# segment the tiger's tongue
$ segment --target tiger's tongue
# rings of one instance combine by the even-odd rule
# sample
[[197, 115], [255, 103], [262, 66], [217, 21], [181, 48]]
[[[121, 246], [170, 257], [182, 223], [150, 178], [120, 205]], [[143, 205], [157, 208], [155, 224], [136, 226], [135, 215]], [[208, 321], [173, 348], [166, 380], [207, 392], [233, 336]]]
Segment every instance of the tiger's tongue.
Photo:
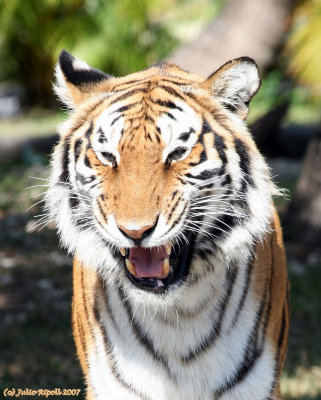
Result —
[[156, 248], [144, 248], [139, 246], [130, 249], [129, 254], [129, 261], [134, 265], [136, 272], [136, 278], [152, 278], [163, 279], [168, 276], [163, 274], [163, 263], [166, 257], [168, 259], [165, 246], [161, 246]]

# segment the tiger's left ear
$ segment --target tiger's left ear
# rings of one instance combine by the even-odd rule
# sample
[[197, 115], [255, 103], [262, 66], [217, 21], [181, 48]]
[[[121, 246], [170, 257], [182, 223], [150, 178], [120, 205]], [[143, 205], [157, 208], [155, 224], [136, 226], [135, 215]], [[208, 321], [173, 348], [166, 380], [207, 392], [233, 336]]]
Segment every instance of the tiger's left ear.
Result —
[[64, 50], [60, 54], [58, 63], [57, 63], [55, 72], [56, 78], [56, 82], [54, 85], [54, 90], [60, 99], [68, 108], [73, 109], [83, 102], [95, 93], [102, 89], [101, 85], [104, 81], [108, 81], [111, 77], [102, 72], [91, 67], [84, 62], [74, 57], [69, 53]]
[[259, 89], [261, 82], [257, 65], [251, 58], [245, 57], [241, 57], [228, 62], [207, 78], [201, 85], [204, 89], [210, 90], [213, 95], [227, 108], [236, 113], [240, 118], [244, 119], [247, 117], [249, 106], [249, 102]]

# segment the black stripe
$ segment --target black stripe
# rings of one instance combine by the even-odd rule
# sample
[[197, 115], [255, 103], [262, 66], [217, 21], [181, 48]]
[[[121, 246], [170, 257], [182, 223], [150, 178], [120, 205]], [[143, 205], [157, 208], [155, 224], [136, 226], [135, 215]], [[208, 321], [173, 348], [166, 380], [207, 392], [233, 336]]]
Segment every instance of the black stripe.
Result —
[[284, 343], [285, 334], [286, 324], [285, 307], [285, 305], [283, 305], [282, 315], [282, 319], [280, 331], [278, 341], [278, 349], [280, 350]]
[[[83, 353], [85, 354], [87, 353], [86, 340], [85, 342], [84, 332], [83, 328], [80, 322], [80, 318], [78, 314], [77, 314], [75, 318], [76, 318], [76, 323], [73, 324], [73, 332], [76, 332], [76, 328], [77, 329], [74, 325], [77, 324], [79, 336]], [[87, 362], [86, 357], [84, 358], [88, 368], [88, 364]]]
[[182, 363], [188, 363], [194, 360], [205, 351], [212, 347], [217, 339], [220, 335], [222, 327], [222, 324], [224, 317], [231, 295], [236, 279], [238, 273], [238, 269], [235, 265], [226, 270], [225, 289], [225, 293], [221, 302], [220, 307], [220, 311], [218, 317], [214, 322], [210, 331], [206, 338], [193, 350], [183, 357], [182, 358]]
[[288, 279], [287, 281], [286, 294], [286, 298], [287, 306], [289, 317], [289, 319], [291, 315], [291, 311], [290, 294], [290, 285]]
[[100, 321], [99, 307], [97, 298], [95, 298], [94, 306], [93, 308], [93, 312], [95, 319], [95, 324], [99, 330], [103, 339], [104, 348], [104, 352], [110, 360], [110, 365], [111, 371], [118, 382], [130, 392], [134, 394], [143, 400], [150, 400], [146, 396], [136, 390], [132, 385], [125, 382], [118, 368], [116, 357], [113, 351], [113, 347], [105, 325]]
[[79, 206], [79, 199], [76, 193], [71, 193], [69, 197], [69, 204], [71, 209], [72, 209], [71, 211]]
[[206, 151], [203, 149], [200, 155], [200, 158], [198, 162], [190, 162], [189, 165], [190, 166], [192, 167], [197, 166], [206, 161], [207, 161], [207, 158]]
[[169, 367], [167, 359], [155, 349], [154, 345], [152, 341], [147, 334], [143, 332], [143, 330], [139, 324], [135, 319], [131, 306], [121, 286], [118, 288], [118, 292], [120, 299], [121, 303], [123, 304], [127, 313], [129, 323], [134, 333], [136, 338], [153, 358], [162, 364], [168, 374], [169, 377], [176, 380], [171, 371]]
[[86, 167], [91, 168], [91, 166], [90, 161], [88, 157], [87, 152], [88, 149], [87, 148], [84, 158], [84, 163]]
[[222, 181], [221, 185], [223, 186], [231, 184], [232, 180], [230, 175], [228, 174], [226, 174], [223, 181]]
[[[99, 210], [105, 221], [106, 223], [107, 221], [108, 220], [106, 215], [100, 203], [100, 196], [97, 200], [97, 202]], [[97, 220], [98, 223], [105, 229], [101, 223]]]
[[182, 216], [183, 216], [185, 212], [187, 207], [188, 207], [188, 204], [186, 203], [182, 211], [179, 215], [173, 222], [170, 228], [171, 229], [180, 221]]
[[177, 180], [183, 184], [181, 185], [186, 185], [186, 181], [179, 177], [177, 177]]
[[155, 134], [156, 139], [158, 143], [158, 145], [161, 141], [161, 139], [160, 139], [158, 134]]
[[61, 69], [67, 81], [77, 86], [81, 86], [85, 84], [90, 84], [99, 83], [110, 78], [111, 77], [102, 72], [93, 68], [87, 69], [75, 69], [73, 65], [75, 58], [70, 54], [67, 51], [63, 50], [59, 57], [59, 61]]
[[127, 99], [129, 97], [138, 93], [145, 93], [148, 91], [145, 89], [140, 88], [138, 89], [130, 90], [123, 94], [118, 96], [114, 99], [111, 102], [110, 100], [109, 106], [110, 106], [115, 103], [119, 101]]
[[[93, 327], [90, 321], [88, 308], [87, 307], [85, 289], [84, 278], [83, 265], [80, 266], [81, 282], [81, 287], [82, 299], [85, 312], [85, 319], [89, 327], [91, 335], [93, 339], [95, 338], [94, 333]], [[87, 357], [86, 360], [86, 361], [88, 365]]]
[[[215, 226], [209, 230], [209, 233], [217, 238], [220, 238], [229, 234], [234, 227], [239, 223], [239, 218], [233, 215], [231, 215], [223, 214], [221, 218], [220, 219], [215, 221]], [[229, 210], [232, 212], [234, 211]]]
[[141, 103], [137, 102], [134, 102], [136, 103], [133, 103], [122, 106], [118, 109], [113, 112], [115, 113], [119, 113], [117, 112], [121, 113], [128, 110], [128, 109], [132, 108], [137, 105]]
[[174, 198], [178, 192], [178, 190], [175, 190], [172, 194], [171, 202], [172, 201], [173, 201]]
[[242, 295], [239, 302], [237, 307], [235, 313], [231, 326], [231, 328], [234, 327], [238, 320], [242, 309], [245, 303], [249, 289], [251, 277], [253, 266], [253, 257], [251, 257], [248, 262], [247, 265], [245, 280], [244, 285], [242, 292]]
[[97, 130], [98, 138], [98, 142], [101, 143], [106, 143], [107, 141], [107, 139], [104, 132], [101, 127], [100, 127], [98, 131]]
[[[282, 319], [280, 331], [278, 341], [278, 345], [276, 359], [277, 368], [275, 368], [274, 373], [274, 381], [270, 391], [269, 395], [266, 400], [270, 399], [271, 398], [275, 388], [277, 381], [276, 377], [279, 375], [281, 366], [280, 361], [281, 363], [280, 357], [281, 349], [283, 345], [285, 340], [287, 340], [287, 330], [286, 332], [288, 318], [287, 320], [286, 315], [286, 306], [284, 303], [282, 311]], [[289, 313], [289, 309], [287, 308], [287, 309]]]
[[137, 79], [129, 80], [123, 83], [121, 83], [113, 88], [112, 91], [113, 92], [117, 90], [120, 91], [126, 90], [126, 88], [132, 85], [136, 85], [145, 83], [150, 81], [150, 77], [149, 76], [141, 79]]
[[65, 183], [70, 183], [69, 178], [69, 163], [70, 161], [69, 156], [69, 152], [70, 144], [69, 139], [68, 137], [63, 145], [63, 151], [62, 168], [62, 172], [59, 177], [59, 181]]
[[101, 296], [103, 297], [104, 306], [105, 306], [109, 317], [114, 327], [118, 334], [120, 334], [121, 331], [118, 325], [109, 301], [109, 296], [107, 288], [105, 290], [101, 292]]
[[[249, 336], [244, 358], [240, 366], [234, 375], [234, 378], [230, 379], [225, 385], [225, 390], [220, 389], [218, 396], [222, 394], [225, 391], [230, 389], [242, 381], [245, 377], [252, 369], [257, 361], [263, 353], [266, 331], [271, 311], [272, 301], [272, 287], [274, 271], [274, 265], [272, 261], [271, 268], [271, 274], [266, 280], [265, 286], [259, 309], [257, 313], [254, 326], [250, 335]], [[259, 335], [261, 335], [261, 339], [259, 342]], [[264, 313], [265, 308], [266, 309], [265, 316]], [[261, 325], [262, 329], [259, 329]], [[267, 300], [267, 294], [268, 298], [268, 303]]]
[[170, 101], [166, 101], [158, 99], [156, 100], [151, 100], [152, 103], [157, 104], [164, 107], [172, 109], [176, 109], [180, 111], [183, 111], [183, 109], [175, 104], [174, 102]]
[[165, 85], [159, 85], [161, 86], [157, 86], [167, 92], [169, 94], [175, 97], [175, 98], [179, 98], [184, 101], [185, 101], [184, 97], [177, 91], [172, 87]]
[[[161, 82], [166, 82], [179, 86], [183, 85], [184, 86], [189, 84], [192, 83], [192, 82], [183, 78], [181, 78], [177, 76], [175, 76], [173, 80], [171, 79], [166, 78], [162, 78]], [[181, 80], [181, 82], [178, 81]]]
[[243, 181], [242, 187], [241, 189], [243, 193], [244, 191], [245, 193], [247, 184], [251, 185], [252, 187], [254, 186], [254, 182], [250, 171], [250, 157], [247, 149], [245, 145], [240, 139], [234, 137], [234, 141], [235, 149], [240, 159], [240, 166], [241, 170], [243, 173]]
[[113, 121], [111, 122], [110, 127], [112, 127], [122, 116], [123, 115], [118, 115], [120, 116], [115, 117]]
[[201, 139], [201, 143], [204, 144], [203, 139], [204, 135], [207, 133], [211, 133], [213, 132], [212, 128], [209, 123], [207, 119], [205, 118], [203, 118], [202, 125], [202, 129], [200, 135]]
[[169, 221], [171, 218], [173, 213], [177, 207], [182, 197], [182, 194], [177, 200], [172, 208], [167, 220]]
[[[221, 176], [225, 175], [226, 173], [226, 166], [228, 161], [226, 155], [225, 150], [226, 152], [226, 146], [222, 137], [215, 132], [214, 133], [214, 147], [217, 151], [219, 156], [222, 163], [221, 167], [217, 170], [216, 175]], [[225, 177], [224, 185], [225, 184], [227, 184], [231, 182], [231, 178], [229, 174]], [[222, 184], [223, 186], [223, 181]]]
[[[84, 307], [85, 315], [85, 319], [89, 328], [96, 352], [98, 351], [95, 341], [94, 330], [89, 318], [89, 314], [86, 302], [85, 293], [84, 287], [85, 287], [84, 283], [83, 270], [83, 266], [81, 265], [80, 267], [81, 283], [82, 303]], [[84, 354], [84, 358], [87, 368], [88, 370], [89, 368], [89, 363], [87, 359], [87, 355], [85, 351]], [[79, 315], [77, 311], [73, 310], [76, 314], [77, 321], [79, 321]], [[95, 389], [93, 387], [92, 389], [94, 393], [96, 397], [98, 393], [95, 393]], [[85, 343], [82, 343], [84, 349], [86, 349], [86, 347]], [[80, 323], [79, 326], [80, 328]]]
[[179, 137], [178, 136], [178, 140], [183, 140], [181, 141], [186, 142], [189, 138], [192, 133], [195, 133], [195, 130], [192, 128], [190, 128], [188, 132], [185, 132], [181, 133]]
[[82, 143], [83, 143], [82, 139], [77, 139], [74, 145], [74, 150], [75, 164], [78, 160], [82, 149], [81, 148]]
[[196, 254], [200, 256], [201, 259], [207, 261], [209, 260], [208, 257], [212, 257], [213, 255], [213, 251], [211, 251], [208, 249], [201, 248], [197, 248], [195, 251]]
[[164, 112], [169, 118], [176, 121], [176, 119], [172, 113], [168, 112]]
[[90, 125], [85, 134], [85, 136], [89, 141], [90, 137], [90, 136], [93, 130], [93, 122], [91, 121]]
[[216, 168], [215, 169], [209, 170], [205, 170], [201, 172], [201, 173], [197, 175], [193, 175], [189, 173], [186, 174], [185, 177], [200, 180], [207, 180], [217, 175], [219, 175], [220, 171], [220, 169]]
[[226, 146], [222, 137], [215, 132], [214, 133], [214, 146], [218, 153], [223, 165], [222, 165], [221, 169], [222, 168], [224, 167], [224, 171], [225, 171], [225, 167], [227, 163], [227, 158], [225, 153], [226, 147]]
[[[155, 121], [150, 114], [147, 113], [145, 117], [145, 121], [148, 122], [155, 127], [156, 123]], [[157, 130], [157, 127], [156, 128]]]
[[247, 345], [244, 352], [243, 359], [240, 363], [232, 377], [228, 377], [224, 383], [214, 392], [213, 397], [217, 400], [222, 394], [231, 389], [239, 383], [243, 381], [244, 379], [253, 368], [257, 361], [260, 357], [262, 353], [264, 348], [263, 343], [259, 346], [258, 345], [259, 325], [260, 326], [266, 304], [266, 299], [268, 284], [269, 283], [267, 280], [265, 287], [260, 303], [259, 308], [256, 314], [255, 321], [254, 325], [248, 337]]

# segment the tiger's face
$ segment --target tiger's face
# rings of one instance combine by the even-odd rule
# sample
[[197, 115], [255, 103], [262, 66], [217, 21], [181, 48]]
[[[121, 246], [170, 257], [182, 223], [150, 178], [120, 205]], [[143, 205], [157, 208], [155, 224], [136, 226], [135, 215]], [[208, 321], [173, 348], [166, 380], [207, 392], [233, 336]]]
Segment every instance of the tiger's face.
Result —
[[[57, 69], [57, 92], [63, 101], [74, 110], [69, 120], [61, 128], [61, 139], [53, 156], [51, 186], [47, 196], [47, 205], [58, 226], [64, 244], [89, 267], [95, 266], [101, 273], [119, 281], [124, 280], [134, 288], [155, 293], [165, 293], [181, 286], [193, 276], [202, 273], [201, 268], [193, 267], [192, 261], [199, 257], [205, 259], [204, 251], [218, 252], [226, 247], [237, 251], [238, 244], [233, 235], [235, 230], [244, 231], [242, 240], [255, 240], [261, 229], [251, 208], [251, 191], [260, 189], [264, 198], [264, 186], [269, 184], [266, 168], [252, 141], [243, 121], [247, 113], [248, 103], [257, 90], [260, 82], [256, 66], [252, 60], [244, 58], [227, 63], [206, 80], [186, 72], [171, 64], [161, 64], [123, 78], [113, 78], [93, 69], [63, 51]], [[262, 198], [262, 207], [267, 211], [270, 198], [266, 190], [266, 199]], [[257, 175], [251, 173], [250, 164], [257, 164]]]

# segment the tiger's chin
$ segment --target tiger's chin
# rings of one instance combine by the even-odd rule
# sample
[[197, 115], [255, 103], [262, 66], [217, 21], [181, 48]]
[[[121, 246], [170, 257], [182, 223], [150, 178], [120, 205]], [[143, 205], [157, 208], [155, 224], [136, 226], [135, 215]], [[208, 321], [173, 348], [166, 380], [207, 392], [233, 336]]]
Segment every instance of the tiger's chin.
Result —
[[190, 234], [186, 243], [174, 244], [170, 243], [155, 247], [145, 248], [139, 246], [125, 249], [125, 248], [120, 249], [118, 256], [121, 257], [125, 275], [129, 281], [139, 289], [149, 292], [163, 294], [171, 287], [181, 285], [184, 281], [188, 274], [193, 252], [194, 235]]

